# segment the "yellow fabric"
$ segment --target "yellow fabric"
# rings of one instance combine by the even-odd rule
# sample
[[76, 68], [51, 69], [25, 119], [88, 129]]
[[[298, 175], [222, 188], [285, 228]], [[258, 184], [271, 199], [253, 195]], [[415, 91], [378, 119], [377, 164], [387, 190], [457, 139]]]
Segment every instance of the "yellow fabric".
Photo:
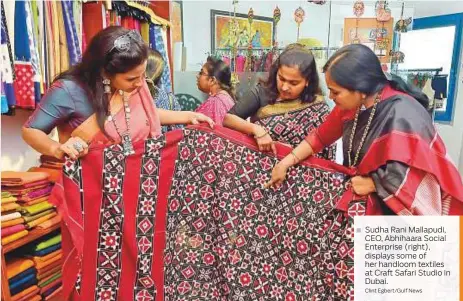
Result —
[[[70, 62], [68, 46], [66, 36], [66, 34], [64, 22], [64, 17], [62, 7], [62, 5], [56, 5], [58, 15], [59, 35], [60, 57], [61, 62], [60, 63], [60, 72], [63, 72], [69, 69], [70, 65]], [[61, 4], [60, 2], [57, 3]]]
[[26, 227], [30, 229], [52, 218], [58, 214], [56, 212], [52, 212], [54, 213], [51, 213], [39, 218], [28, 223], [27, 223]]
[[287, 101], [281, 101], [262, 107], [257, 111], [256, 116], [258, 120], [266, 118], [272, 116], [279, 115], [296, 111], [307, 108], [314, 104], [318, 103], [324, 100], [323, 96], [317, 96], [316, 100], [311, 103], [302, 103], [299, 99]]
[[57, 256], [62, 254], [62, 250], [60, 249], [44, 256], [34, 256], [33, 258], [34, 262], [45, 262]]
[[22, 218], [18, 218], [4, 222], [1, 223], [1, 228], [5, 228], [20, 224], [24, 223], [24, 219], [21, 217]]
[[60, 2], [52, 1], [50, 1], [51, 7], [52, 19], [51, 17], [52, 35], [54, 40], [53, 47], [53, 57], [51, 57], [54, 62], [54, 68], [52, 76], [52, 79], [57, 75], [60, 73], [61, 69], [60, 65], [61, 63], [61, 58], [60, 60], [61, 55], [60, 50], [61, 49], [60, 44], [59, 23], [58, 10], [57, 6], [62, 4]]
[[145, 42], [145, 43], [149, 44], [149, 23], [147, 22], [141, 22], [141, 26], [140, 31], [142, 37]]
[[5, 245], [12, 242], [17, 240], [28, 235], [29, 231], [25, 230], [23, 230], [21, 231], [16, 233], [5, 237], [1, 239], [2, 245]]
[[62, 256], [62, 253], [61, 253], [56, 256], [46, 261], [35, 260], [34, 258], [35, 265], [37, 269], [42, 269], [47, 266], [53, 264], [53, 263], [58, 261], [61, 260]]
[[13, 202], [16, 202], [17, 200], [18, 199], [12, 196], [9, 197], [5, 198], [1, 198], [1, 204], [5, 204]]
[[6, 265], [7, 278], [10, 279], [15, 276], [34, 266], [34, 264], [33, 260], [24, 258], [15, 258], [10, 261], [7, 262]]
[[6, 204], [2, 204], [1, 206], [1, 210], [2, 214], [4, 212], [15, 210], [16, 210], [21, 207], [19, 204], [15, 203], [8, 203]]
[[52, 218], [51, 219], [39, 224], [37, 227], [42, 229], [46, 229], [51, 227], [55, 225], [60, 223], [61, 221], [61, 216], [59, 215], [57, 215]]

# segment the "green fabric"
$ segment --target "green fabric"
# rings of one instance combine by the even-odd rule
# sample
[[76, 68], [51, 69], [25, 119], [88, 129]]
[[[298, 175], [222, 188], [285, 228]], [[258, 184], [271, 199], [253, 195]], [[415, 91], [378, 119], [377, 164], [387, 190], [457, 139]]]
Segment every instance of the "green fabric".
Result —
[[61, 234], [60, 234], [51, 238], [36, 245], [34, 251], [39, 251], [56, 244], [60, 243], [62, 238]]
[[54, 209], [52, 209], [33, 215], [27, 216], [23, 216], [24, 219], [26, 223], [33, 221], [37, 219], [50, 213], [54, 212]]
[[7, 198], [12, 196], [10, 192], [1, 192], [1, 196], [2, 200], [3, 198]]
[[28, 206], [25, 206], [20, 209], [20, 211], [24, 214], [29, 216], [34, 215], [47, 210], [53, 208], [53, 204], [52, 206], [48, 201], [45, 201], [40, 203]]
[[182, 111], [195, 111], [199, 106], [202, 102], [200, 100], [189, 94], [177, 94], [175, 95], [182, 109]]
[[48, 280], [39, 282], [38, 285], [40, 288], [44, 287], [51, 283], [57, 279], [58, 279], [62, 276], [61, 272], [57, 272], [56, 274], [49, 279]]

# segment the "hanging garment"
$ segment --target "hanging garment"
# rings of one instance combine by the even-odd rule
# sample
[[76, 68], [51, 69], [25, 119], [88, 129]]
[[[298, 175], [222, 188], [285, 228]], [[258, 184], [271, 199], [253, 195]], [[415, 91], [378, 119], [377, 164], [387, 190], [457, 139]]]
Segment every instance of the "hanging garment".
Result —
[[154, 49], [158, 51], [162, 56], [166, 64], [162, 74], [161, 77], [161, 82], [164, 87], [167, 91], [169, 94], [169, 92], [173, 92], [171, 80], [171, 74], [169, 61], [162, 30], [162, 28], [163, 27], [152, 24], [150, 24], [150, 30], [151, 28], [154, 32]]
[[60, 3], [62, 3], [62, 10], [64, 14], [64, 23], [65, 27], [66, 37], [68, 48], [70, 63], [71, 66], [77, 63], [81, 60], [81, 54], [77, 30], [76, 26], [74, 22], [73, 9], [73, 5], [71, 0], [64, 0]]
[[246, 60], [246, 57], [242, 55], [238, 55], [236, 58], [236, 72], [244, 72], [244, 68]]
[[32, 13], [31, 0], [25, 1], [26, 13], [27, 18], [26, 19], [27, 28], [28, 32], [27, 31], [28, 36], [29, 44], [31, 55], [31, 63], [33, 71], [34, 94], [35, 102], [39, 102], [41, 97], [41, 93], [40, 85], [41, 79], [40, 66], [41, 64], [39, 60], [39, 55], [37, 45], [37, 41], [36, 41], [34, 32], [35, 30], [35, 26]]
[[14, 82], [14, 88], [16, 103], [18, 107], [30, 109], [34, 109], [36, 104], [35, 97], [35, 90], [33, 78], [34, 78], [34, 74], [32, 66], [30, 62], [24, 62], [16, 61], [15, 66], [16, 79]]
[[[352, 216], [371, 213], [363, 200], [350, 202], [348, 211], [337, 210], [336, 206], [346, 189], [344, 182], [348, 169], [330, 162], [313, 158], [298, 165], [293, 172], [289, 171], [287, 181], [281, 190], [263, 189], [262, 185], [269, 179], [272, 168], [277, 161], [275, 157], [258, 151], [254, 139], [218, 126], [214, 131], [204, 126], [196, 126], [180, 131], [176, 131], [135, 145], [136, 155], [126, 157], [122, 155], [120, 145], [92, 151], [80, 160], [67, 162], [64, 171], [64, 203], [58, 205], [66, 225], [63, 229], [63, 258], [69, 258], [63, 266], [63, 299], [73, 294], [72, 300], [95, 300], [102, 296], [110, 296], [111, 300], [174, 299], [181, 293], [184, 300], [199, 298], [207, 300], [229, 299], [237, 293], [245, 299], [263, 299], [270, 294], [269, 287], [278, 286], [282, 295], [290, 295], [295, 299], [322, 299], [332, 295], [333, 300], [347, 300], [353, 289], [353, 257]], [[280, 156], [287, 155], [291, 149], [278, 145]], [[83, 193], [80, 188], [83, 180], [86, 184]], [[288, 267], [289, 259], [298, 264]], [[322, 257], [329, 255], [330, 265]], [[267, 285], [256, 285], [262, 280]]]

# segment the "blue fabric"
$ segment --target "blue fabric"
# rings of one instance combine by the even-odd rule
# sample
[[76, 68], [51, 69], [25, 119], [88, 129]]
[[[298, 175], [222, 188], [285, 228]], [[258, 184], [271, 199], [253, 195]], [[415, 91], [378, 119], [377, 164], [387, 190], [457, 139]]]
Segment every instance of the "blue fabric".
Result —
[[14, 88], [12, 83], [5, 83], [5, 95], [9, 106], [15, 106], [16, 104], [16, 100], [14, 92]]
[[58, 284], [52, 287], [46, 291], [42, 294], [42, 297], [46, 297], [50, 295], [59, 288], [61, 287], [62, 283], [63, 282], [59, 282]]
[[9, 109], [7, 99], [5, 93], [5, 86], [4, 88], [5, 83], [3, 82], [1, 82], [0, 88], [1, 86], [0, 97], [0, 108], [1, 114], [7, 113]]
[[27, 17], [26, 10], [26, 1], [15, 1], [15, 23], [14, 36], [15, 44], [14, 42], [15, 56], [15, 60], [26, 61], [30, 62], [31, 58], [31, 54], [30, 50], [28, 34], [26, 18]]
[[28, 269], [9, 279], [9, 285], [11, 286], [13, 285], [22, 279], [31, 275], [36, 275], [37, 271], [35, 267], [32, 267]]
[[62, 3], [64, 22], [66, 34], [66, 38], [69, 52], [70, 61], [71, 65], [78, 63], [81, 59], [81, 53], [79, 45], [79, 41], [76, 28], [75, 21], [74, 23], [73, 5], [72, 1], [68, 0], [64, 0], [60, 3]]
[[37, 284], [39, 282], [38, 281], [35, 274], [32, 274], [10, 285], [10, 292], [12, 296], [17, 294], [22, 291], [28, 288], [33, 285]]
[[38, 251], [34, 251], [33, 254], [35, 256], [40, 256], [38, 257], [44, 256], [53, 252], [59, 249], [61, 249], [61, 243], [57, 243], [59, 244], [54, 245], [42, 250]]
[[165, 88], [167, 92], [173, 92], [171, 80], [171, 75], [169, 65], [167, 64], [168, 60], [167, 54], [163, 40], [162, 34], [162, 30], [161, 26], [157, 26], [153, 24], [150, 24], [150, 28], [154, 26], [154, 45], [156, 50], [161, 54], [163, 58], [166, 63], [166, 67], [165, 67], [161, 76], [161, 83]]
[[[167, 93], [165, 89], [162, 87], [158, 88], [157, 89], [157, 94], [155, 99], [154, 100], [156, 107], [159, 108], [167, 110], [179, 111], [182, 109], [178, 101], [175, 96], [171, 93]], [[168, 126], [162, 126], [161, 131], [162, 129], [162, 133], [165, 133], [172, 130], [184, 128], [183, 127], [182, 125], [170, 125]], [[172, 103], [171, 105], [171, 101], [172, 99]]]
[[36, 103], [39, 103], [41, 98], [41, 95], [40, 82], [34, 82], [34, 87], [35, 97]]

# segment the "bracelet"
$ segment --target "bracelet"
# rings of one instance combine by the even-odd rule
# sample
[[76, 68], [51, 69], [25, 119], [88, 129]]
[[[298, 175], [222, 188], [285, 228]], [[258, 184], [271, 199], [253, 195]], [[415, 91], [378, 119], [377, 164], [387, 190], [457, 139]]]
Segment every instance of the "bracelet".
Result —
[[295, 160], [295, 164], [299, 163], [301, 161], [299, 157], [294, 153], [294, 150], [292, 150], [291, 153], [293, 156]]
[[263, 132], [265, 133], [259, 136], [255, 135], [254, 137], [255, 139], [259, 139], [264, 137], [269, 133], [267, 132]]

